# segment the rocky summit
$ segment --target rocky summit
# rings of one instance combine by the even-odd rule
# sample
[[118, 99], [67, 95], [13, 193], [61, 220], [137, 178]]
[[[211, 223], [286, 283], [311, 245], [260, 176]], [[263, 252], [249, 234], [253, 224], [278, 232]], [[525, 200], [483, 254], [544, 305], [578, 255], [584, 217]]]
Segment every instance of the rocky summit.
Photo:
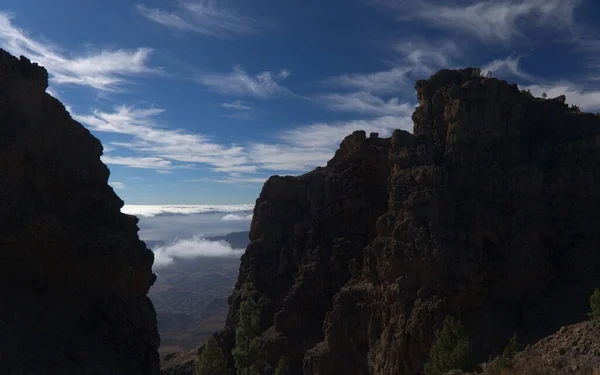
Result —
[[158, 338], [155, 311], [146, 294], [156, 278], [151, 270], [153, 254], [138, 237], [137, 218], [120, 213], [123, 202], [108, 184], [109, 170], [100, 160], [103, 150], [101, 142], [72, 118], [60, 102], [45, 92], [48, 85], [48, 75], [45, 69], [23, 57], [18, 59], [0, 49], [0, 257], [0, 374], [105, 374], [150, 375], [159, 373]]
[[[283, 359], [288, 365], [290, 374], [323, 375], [362, 375], [421, 374], [437, 331], [448, 314], [456, 317], [464, 324], [475, 362], [500, 353], [515, 331], [526, 344], [551, 334], [561, 326], [585, 320], [589, 295], [599, 283], [600, 239], [600, 117], [566, 105], [564, 97], [540, 99], [503, 80], [482, 77], [472, 68], [461, 70], [443, 70], [415, 84], [419, 104], [413, 115], [414, 133], [397, 130], [389, 140], [359, 130], [346, 138], [328, 165], [298, 177], [271, 177], [265, 184], [255, 206], [250, 235], [251, 242], [242, 258], [237, 286], [231, 297], [227, 326], [216, 338], [231, 368], [241, 301], [251, 297], [259, 306], [258, 372], [270, 375]], [[244, 297], [244, 285], [253, 283], [258, 294]]]

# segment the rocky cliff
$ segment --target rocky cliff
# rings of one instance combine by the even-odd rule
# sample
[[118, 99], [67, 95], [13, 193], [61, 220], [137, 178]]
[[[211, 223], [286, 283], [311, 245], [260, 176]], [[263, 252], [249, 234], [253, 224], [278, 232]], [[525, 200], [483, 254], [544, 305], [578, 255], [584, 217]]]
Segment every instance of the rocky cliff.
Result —
[[137, 374], [150, 375], [159, 373], [158, 338], [155, 311], [146, 294], [156, 278], [151, 270], [153, 254], [138, 237], [137, 218], [120, 213], [123, 202], [108, 184], [109, 169], [99, 160], [103, 150], [100, 142], [81, 125], [73, 120], [60, 102], [46, 93], [48, 78], [46, 70], [23, 57], [18, 59], [0, 49], [0, 258], [0, 374]]
[[420, 374], [436, 331], [446, 314], [456, 315], [466, 326], [475, 360], [484, 360], [501, 350], [515, 330], [525, 342], [531, 342], [565, 325], [585, 318], [589, 295], [599, 281], [600, 217], [600, 117], [567, 106], [564, 98], [536, 99], [503, 80], [476, 76], [472, 70], [443, 70], [415, 85], [419, 104], [413, 115], [414, 132], [395, 131], [390, 140], [358, 131], [347, 137], [327, 166], [298, 177], [271, 177], [256, 202], [248, 247], [241, 264], [238, 284], [230, 299], [230, 310], [226, 328], [218, 337], [227, 354], [234, 344], [236, 318], [243, 282], [252, 281], [260, 293], [262, 333], [259, 354], [261, 373], [270, 374], [282, 355], [289, 361], [293, 374], [322, 375], [363, 375]]

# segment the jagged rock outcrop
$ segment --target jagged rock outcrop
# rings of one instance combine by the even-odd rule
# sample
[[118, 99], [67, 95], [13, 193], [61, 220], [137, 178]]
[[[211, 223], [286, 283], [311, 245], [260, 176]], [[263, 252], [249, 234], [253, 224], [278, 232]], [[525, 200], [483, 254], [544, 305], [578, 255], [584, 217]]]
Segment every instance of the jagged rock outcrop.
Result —
[[137, 218], [120, 213], [123, 202], [108, 184], [109, 170], [100, 160], [102, 144], [80, 124], [73, 120], [60, 102], [46, 93], [48, 78], [46, 70], [23, 57], [18, 59], [0, 49], [0, 257], [0, 374], [136, 374], [150, 375], [159, 373], [158, 338], [154, 308], [146, 293], [157, 277], [152, 272], [153, 254], [138, 237]]
[[291, 359], [292, 374], [319, 375], [363, 375], [420, 374], [436, 331], [446, 314], [456, 315], [466, 326], [475, 360], [482, 361], [502, 349], [515, 330], [526, 343], [549, 334], [561, 326], [584, 319], [590, 292], [599, 284], [600, 236], [600, 117], [570, 108], [560, 99], [537, 99], [519, 91], [517, 86], [497, 79], [475, 76], [472, 70], [443, 70], [415, 85], [419, 104], [413, 115], [414, 134], [397, 130], [390, 139], [368, 138], [360, 130], [345, 139], [329, 165], [299, 177], [272, 177], [265, 185], [255, 207], [250, 236], [252, 241], [242, 259], [238, 284], [230, 300], [230, 314], [220, 342], [227, 353], [232, 349], [241, 284], [252, 280], [262, 297], [260, 363], [262, 374], [270, 374], [282, 354]]
[[499, 356], [477, 366], [476, 371], [471, 373], [458, 370], [451, 370], [446, 375], [556, 375], [595, 375], [600, 373], [600, 320], [592, 320], [562, 327], [557, 331], [528, 346], [515, 354], [513, 358], [501, 365], [497, 364], [503, 357]]

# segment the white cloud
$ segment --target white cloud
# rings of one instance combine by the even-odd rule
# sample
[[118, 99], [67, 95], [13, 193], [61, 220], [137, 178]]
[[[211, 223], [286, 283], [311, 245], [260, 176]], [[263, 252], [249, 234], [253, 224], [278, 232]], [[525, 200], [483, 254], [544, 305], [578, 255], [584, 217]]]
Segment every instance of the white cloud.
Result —
[[333, 149], [337, 148], [344, 137], [357, 130], [363, 130], [368, 134], [371, 132], [379, 133], [380, 137], [390, 137], [394, 129], [400, 129], [408, 131], [412, 131], [413, 122], [410, 113], [403, 117], [389, 116], [381, 117], [370, 120], [361, 120], [331, 124], [319, 123], [286, 131], [281, 134], [281, 138], [290, 143], [307, 148], [320, 149]]
[[429, 74], [436, 70], [443, 68], [452, 68], [454, 64], [454, 59], [463, 55], [462, 51], [454, 41], [445, 39], [437, 41], [431, 41], [416, 37], [409, 40], [404, 40], [399, 42], [394, 45], [394, 51], [400, 55], [399, 65], [407, 67], [413, 75], [410, 77], [415, 78], [415, 75], [422, 75]]
[[224, 241], [211, 241], [199, 236], [195, 236], [189, 239], [184, 239], [176, 240], [170, 244], [152, 249], [155, 257], [153, 268], [157, 269], [169, 266], [177, 259], [187, 259], [201, 257], [239, 257], [244, 253], [245, 249], [235, 249], [228, 243]]
[[214, 171], [219, 172], [229, 172], [227, 173], [235, 172], [252, 173], [257, 171], [257, 166], [253, 165], [241, 165], [239, 166], [233, 166], [223, 167], [213, 168]]
[[231, 214], [227, 214], [229, 215], [225, 215], [222, 219], [224, 221], [248, 221], [252, 220], [253, 214], [245, 215]]
[[245, 212], [252, 211], [255, 205], [124, 205], [121, 211], [124, 213], [141, 217], [152, 217], [164, 215], [191, 215], [216, 212], [225, 213]]
[[133, 136], [133, 142], [113, 142], [112, 145], [124, 147], [137, 151], [151, 153], [153, 157], [112, 157], [103, 159], [107, 163], [128, 165], [132, 167], [145, 168], [168, 169], [172, 166], [171, 161], [194, 163], [204, 163], [219, 167], [228, 167], [242, 165], [248, 160], [243, 154], [243, 148], [235, 146], [225, 146], [210, 141], [208, 137], [197, 134], [188, 133], [181, 130], [176, 130], [160, 128], [156, 117], [164, 112], [162, 109], [153, 108], [145, 109], [137, 109], [132, 107], [120, 106], [113, 113], [97, 110], [89, 115], [81, 115], [72, 113], [73, 118], [84, 124], [93, 131], [127, 134]]
[[286, 70], [282, 70], [276, 74], [272, 72], [265, 71], [253, 76], [248, 75], [239, 65], [235, 65], [231, 73], [217, 73], [200, 75], [197, 79], [198, 82], [214, 90], [225, 94], [236, 95], [241, 95], [265, 99], [282, 95], [292, 95], [291, 91], [279, 84], [289, 76], [290, 72]]
[[146, 65], [152, 50], [148, 48], [139, 48], [135, 50], [108, 50], [89, 53], [85, 56], [69, 57], [58, 52], [59, 48], [47, 43], [36, 40], [26, 35], [24, 31], [14, 26], [10, 15], [0, 12], [0, 46], [15, 55], [23, 55], [45, 67], [51, 75], [51, 82], [57, 84], [72, 84], [85, 86], [104, 91], [117, 91], [128, 82], [127, 77], [156, 72]]
[[243, 103], [242, 101], [238, 100], [230, 103], [223, 103], [222, 102], [221, 107], [229, 109], [232, 109], [242, 111], [248, 111], [252, 109], [252, 108], [244, 104]]
[[573, 24], [573, 16], [574, 10], [581, 1], [577, 0], [519, 0], [485, 1], [448, 5], [447, 2], [434, 1], [409, 2], [394, 0], [382, 1], [392, 7], [397, 9], [402, 19], [423, 19], [436, 26], [454, 31], [464, 32], [473, 37], [485, 41], [496, 41], [507, 42], [512, 39], [527, 36], [523, 29], [537, 26], [546, 31], [559, 30], [564, 33], [565, 28]]
[[233, 184], [239, 187], [252, 186], [261, 185], [265, 183], [270, 176], [255, 177], [254, 175], [242, 175], [242, 174], [233, 172], [223, 177], [210, 178], [206, 177], [195, 179], [190, 179], [182, 181], [184, 182], [207, 182], [218, 183]]
[[368, 92], [363, 91], [343, 94], [330, 94], [318, 96], [316, 99], [321, 104], [333, 110], [360, 113], [380, 116], [393, 115], [406, 115], [412, 113], [413, 107], [407, 103], [400, 103], [398, 98], [392, 98], [386, 101]]
[[586, 90], [584, 88], [569, 82], [560, 82], [552, 85], [532, 85], [521, 87], [523, 89], [529, 89], [534, 96], [540, 97], [542, 93], [546, 93], [548, 98], [554, 98], [564, 94], [566, 98], [566, 103], [576, 105], [585, 111], [600, 111], [600, 90], [596, 89]]
[[210, 36], [223, 37], [238, 34], [248, 34], [255, 33], [258, 28], [258, 22], [253, 18], [239, 13], [231, 9], [217, 6], [217, 2], [213, 0], [202, 0], [197, 2], [184, 1], [180, 1], [178, 8], [172, 11], [167, 11], [160, 9], [147, 7], [143, 5], [137, 5], [136, 8], [139, 14], [157, 23], [172, 29], [188, 32], [194, 32]]
[[409, 40], [405, 40], [395, 43], [391, 48], [396, 55], [393, 68], [381, 71], [365, 73], [356, 73], [328, 78], [325, 82], [330, 85], [353, 89], [372, 94], [386, 94], [411, 91], [414, 80], [441, 68], [451, 68], [454, 58], [462, 55], [460, 49], [456, 43], [450, 40], [430, 41], [421, 38], [415, 37]]
[[409, 69], [396, 67], [386, 71], [366, 73], [361, 73], [347, 74], [340, 76], [328, 78], [325, 83], [332, 85], [376, 93], [390, 93], [402, 90], [402, 86], [407, 84], [407, 74]]
[[[410, 118], [413, 109], [407, 104], [399, 104], [394, 100], [383, 103], [380, 110], [364, 110], [365, 113], [391, 113], [395, 115], [379, 116], [370, 120], [351, 121], [330, 123], [318, 123], [301, 126], [274, 135], [274, 143], [252, 143], [245, 145], [220, 145], [206, 136], [160, 127], [156, 117], [163, 112], [160, 108], [140, 109], [123, 106], [110, 113], [97, 110], [87, 116], [72, 114], [75, 119], [85, 124], [93, 131], [111, 132], [132, 135], [133, 139], [129, 142], [113, 142], [110, 144], [136, 152], [133, 156], [117, 156], [113, 154], [103, 156], [102, 160], [108, 164], [124, 165], [135, 168], [152, 168], [162, 173], [178, 169], [195, 169], [197, 163], [208, 164], [213, 172], [225, 174], [202, 178], [190, 179], [185, 181], [206, 181], [239, 185], [264, 183], [270, 174], [275, 173], [303, 172], [325, 164], [333, 155], [344, 137], [356, 130], [379, 132], [382, 137], [390, 135], [394, 128], [410, 129], [412, 125]], [[374, 101], [373, 108], [380, 102]]]
[[244, 120], [250, 120], [254, 118], [253, 112], [253, 108], [245, 104], [241, 100], [237, 100], [230, 103], [221, 103], [221, 107], [234, 111], [234, 112], [226, 114], [223, 116], [231, 119]]
[[103, 153], [106, 154], [115, 150], [115, 147], [110, 146], [106, 145], [103, 144]]
[[256, 143], [249, 146], [249, 158], [254, 162], [258, 164], [260, 168], [271, 170], [290, 171], [300, 172], [309, 170], [315, 167], [323, 164], [333, 156], [335, 149], [318, 149], [294, 146], [293, 144], [270, 144]]
[[156, 157], [134, 157], [112, 156], [103, 155], [101, 159], [105, 164], [122, 165], [127, 166], [132, 168], [153, 169], [163, 169], [171, 167], [171, 161]]
[[113, 181], [108, 184], [114, 188], [112, 189], [125, 189], [125, 187], [126, 187], [124, 183], [120, 182]]
[[496, 76], [503, 74], [507, 74], [529, 81], [539, 81], [540, 79], [533, 76], [525, 72], [519, 67], [519, 63], [520, 57], [516, 56], [512, 56], [504, 59], [495, 60], [482, 66], [481, 69], [482, 73], [485, 74], [490, 70]]

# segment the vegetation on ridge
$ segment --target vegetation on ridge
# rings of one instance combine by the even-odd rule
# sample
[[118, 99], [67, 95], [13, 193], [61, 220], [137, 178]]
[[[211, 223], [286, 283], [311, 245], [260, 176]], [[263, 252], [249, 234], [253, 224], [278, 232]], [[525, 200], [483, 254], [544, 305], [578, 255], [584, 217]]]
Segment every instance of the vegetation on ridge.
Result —
[[216, 374], [225, 375], [232, 375], [227, 365], [227, 362], [221, 348], [219, 346], [212, 336], [204, 348], [196, 365], [195, 371], [195, 375], [212, 375]]
[[448, 315], [445, 318], [441, 329], [436, 332], [435, 336], [435, 340], [430, 350], [429, 359], [424, 368], [425, 375], [441, 375], [453, 369], [458, 369], [465, 370], [469, 363], [469, 341], [463, 326], [459, 321], [452, 316]]
[[286, 361], [284, 357], [282, 357], [279, 361], [277, 366], [275, 370], [275, 375], [288, 375], [290, 371], [288, 362]]
[[592, 319], [596, 319], [600, 318], [600, 289], [596, 288], [593, 293], [590, 297], [589, 301], [591, 310], [588, 314]]
[[513, 361], [515, 356], [517, 352], [521, 351], [524, 347], [519, 341], [517, 333], [515, 332], [504, 349], [502, 356], [498, 357], [493, 363], [493, 372], [498, 373], [509, 369], [513, 369]]
[[236, 327], [236, 339], [235, 348], [231, 351], [235, 361], [235, 365], [238, 375], [253, 375], [258, 374], [257, 363], [258, 335], [260, 335], [259, 314], [259, 306], [254, 299], [257, 294], [256, 287], [250, 282], [246, 282], [242, 288], [242, 293], [243, 301], [240, 306], [238, 319], [238, 323]]

